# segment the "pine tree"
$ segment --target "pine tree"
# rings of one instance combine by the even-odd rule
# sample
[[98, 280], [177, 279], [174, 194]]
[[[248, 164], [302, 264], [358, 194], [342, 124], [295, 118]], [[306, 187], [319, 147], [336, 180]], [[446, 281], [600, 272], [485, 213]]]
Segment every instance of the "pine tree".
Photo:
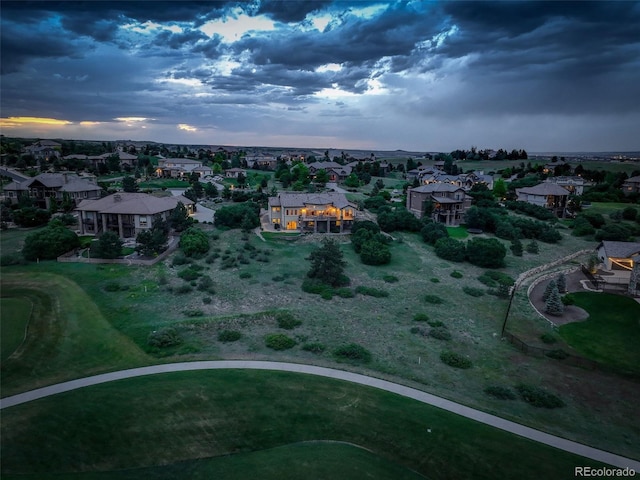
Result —
[[561, 297], [558, 291], [557, 287], [554, 287], [546, 301], [545, 307], [545, 311], [551, 315], [558, 316], [562, 315], [564, 311], [564, 306], [562, 302]]
[[338, 244], [334, 240], [325, 238], [322, 242], [322, 246], [312, 251], [308, 258], [311, 263], [311, 267], [307, 275], [310, 278], [315, 278], [328, 285], [335, 286], [339, 285], [344, 281], [344, 277], [343, 273], [346, 263], [343, 259], [343, 255]]
[[523, 246], [521, 241], [517, 238], [516, 238], [511, 241], [511, 243], [510, 250], [514, 256], [518, 256], [519, 257], [523, 256]]
[[525, 250], [529, 253], [534, 254], [538, 254], [539, 252], [539, 247], [538, 243], [534, 240], [531, 240], [527, 245]]
[[566, 284], [566, 277], [564, 273], [560, 273], [557, 278], [556, 282], [559, 293], [563, 293], [567, 291]]
[[543, 294], [542, 299], [546, 302], [554, 289], [557, 290], [557, 285], [555, 281], [556, 280], [551, 280], [547, 285]]

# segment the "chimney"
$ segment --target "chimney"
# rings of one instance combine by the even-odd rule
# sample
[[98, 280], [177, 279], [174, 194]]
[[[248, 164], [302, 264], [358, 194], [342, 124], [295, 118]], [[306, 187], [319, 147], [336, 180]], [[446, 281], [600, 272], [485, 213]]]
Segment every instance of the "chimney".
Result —
[[123, 199], [122, 198], [120, 194], [114, 194], [114, 202], [119, 202]]

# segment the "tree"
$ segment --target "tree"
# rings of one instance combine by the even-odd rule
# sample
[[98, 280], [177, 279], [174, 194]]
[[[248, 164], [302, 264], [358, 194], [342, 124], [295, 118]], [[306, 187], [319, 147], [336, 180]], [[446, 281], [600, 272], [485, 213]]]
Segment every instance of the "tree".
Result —
[[562, 315], [564, 311], [564, 305], [558, 289], [554, 287], [551, 292], [546, 301], [545, 306], [545, 311], [551, 315], [558, 316]]
[[565, 274], [561, 272], [558, 276], [556, 280], [557, 288], [560, 293], [564, 293], [567, 291], [566, 284], [566, 278]]
[[240, 188], [244, 188], [246, 186], [247, 180], [246, 176], [241, 172], [237, 174], [237, 184]]
[[181, 232], [185, 230], [192, 225], [193, 221], [189, 216], [188, 212], [185, 206], [182, 202], [178, 202], [177, 206], [172, 210], [170, 214], [168, 219], [169, 227], [173, 229], [177, 232]]
[[357, 188], [360, 184], [360, 181], [355, 173], [351, 173], [345, 180], [344, 182], [345, 186], [353, 188]]
[[22, 252], [25, 260], [35, 260], [40, 259], [45, 260], [50, 259], [54, 259], [66, 252], [80, 246], [80, 241], [78, 237], [75, 233], [64, 226], [61, 221], [56, 219], [50, 222], [46, 228], [28, 235], [25, 240]]
[[557, 285], [555, 280], [551, 280], [547, 285], [543, 293], [542, 297], [543, 301], [545, 301], [546, 302], [554, 289], [557, 290]]
[[215, 224], [219, 227], [224, 226], [230, 228], [242, 228], [250, 230], [259, 226], [260, 226], [260, 222], [259, 213], [260, 207], [257, 203], [251, 202], [247, 202], [223, 207], [217, 210], [215, 216]]
[[379, 265], [388, 264], [391, 259], [391, 253], [387, 245], [373, 239], [371, 239], [364, 242], [361, 247], [360, 256], [362, 262], [367, 265]]
[[498, 240], [494, 238], [473, 238], [472, 240], [468, 241], [466, 246], [467, 250], [467, 257], [469, 262], [480, 267], [491, 268], [498, 268], [504, 266], [504, 259], [506, 255], [506, 247]]
[[42, 225], [48, 222], [51, 216], [49, 212], [46, 210], [28, 206], [13, 211], [13, 219], [16, 224], [22, 227], [30, 227]]
[[206, 183], [204, 186], [204, 191], [207, 197], [212, 198], [218, 197], [219, 193], [217, 187], [212, 183]]
[[433, 245], [441, 238], [446, 238], [450, 236], [444, 224], [436, 222], [430, 222], [423, 226], [420, 232], [424, 242]]
[[519, 257], [523, 256], [523, 245], [521, 241], [517, 238], [515, 238], [511, 240], [511, 242], [510, 249], [513, 255]]
[[343, 274], [346, 263], [343, 259], [343, 254], [335, 240], [324, 238], [321, 246], [312, 251], [307, 259], [311, 262], [311, 267], [307, 274], [308, 277], [317, 279], [323, 283], [333, 286], [338, 286], [345, 283]]
[[181, 234], [179, 245], [186, 257], [198, 257], [207, 253], [210, 247], [209, 243], [209, 239], [206, 233], [195, 227], [190, 227]]
[[159, 218], [154, 221], [151, 229], [140, 232], [136, 238], [137, 245], [135, 250], [144, 256], [155, 256], [166, 250], [168, 238], [169, 227], [166, 221], [160, 218]]
[[493, 193], [495, 197], [502, 198], [506, 196], [507, 192], [507, 188], [505, 183], [500, 177], [494, 184]]
[[322, 186], [326, 185], [327, 184], [329, 180], [329, 176], [326, 170], [325, 169], [321, 169], [316, 172], [315, 179], [314, 179], [316, 183]]
[[435, 242], [435, 249], [434, 251], [437, 256], [446, 260], [461, 262], [465, 260], [466, 252], [467, 252], [465, 243], [461, 241], [451, 238], [446, 237], [440, 238]]
[[122, 250], [123, 242], [115, 232], [109, 231], [105, 231], [100, 237], [98, 241], [95, 245], [95, 248], [93, 254], [95, 257], [107, 259], [114, 259], [122, 255]]
[[122, 184], [124, 192], [138, 192], [139, 188], [135, 178], [130, 176], [125, 176], [122, 181]]
[[538, 243], [534, 240], [531, 240], [526, 246], [526, 251], [531, 254], [538, 254], [539, 252], [539, 247]]

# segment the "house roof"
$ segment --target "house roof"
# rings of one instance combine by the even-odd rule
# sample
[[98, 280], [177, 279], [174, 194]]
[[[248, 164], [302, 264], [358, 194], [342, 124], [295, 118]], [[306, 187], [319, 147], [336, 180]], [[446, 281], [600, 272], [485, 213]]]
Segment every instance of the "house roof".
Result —
[[141, 193], [121, 192], [96, 200], [85, 200], [80, 203], [76, 209], [79, 211], [93, 211], [105, 214], [128, 214], [151, 215], [173, 210], [180, 201], [185, 205], [193, 205], [193, 201], [180, 195], [168, 197], [157, 197], [149, 194]]
[[169, 163], [178, 164], [196, 164], [201, 165], [202, 163], [201, 161], [192, 159], [184, 158], [166, 158], [161, 160], [163, 164]]
[[37, 183], [41, 184], [48, 188], [57, 188], [61, 191], [75, 192], [82, 191], [94, 191], [101, 190], [101, 188], [87, 179], [71, 174], [47, 173], [42, 173], [32, 178], [28, 179], [23, 182], [12, 182], [4, 187], [5, 190], [14, 190], [19, 191], [27, 190]]
[[631, 177], [625, 180], [624, 183], [640, 183], [640, 176], [633, 176], [635, 177]]
[[433, 183], [425, 185], [410, 189], [414, 192], [425, 193], [450, 192], [454, 192], [459, 190], [464, 191], [465, 190], [455, 184], [447, 183]]
[[567, 196], [570, 194], [568, 190], [556, 184], [552, 183], [548, 183], [544, 182], [546, 183], [541, 183], [532, 187], [525, 187], [516, 189], [516, 194], [522, 193], [524, 194], [546, 196], [548, 195], [563, 196]]
[[269, 198], [269, 206], [279, 206], [287, 208], [296, 207], [301, 207], [305, 205], [321, 205], [332, 204], [337, 208], [343, 208], [349, 206], [356, 207], [349, 202], [344, 194], [335, 192], [331, 192], [329, 193], [321, 193], [317, 194], [303, 193], [281, 193], [276, 197]]
[[121, 161], [122, 160], [137, 160], [137, 155], [130, 154], [125, 152], [119, 152], [118, 155]]
[[636, 242], [605, 241], [602, 241], [598, 246], [598, 248], [603, 247], [607, 257], [618, 258], [630, 258], [634, 255], [640, 253], [640, 243]]

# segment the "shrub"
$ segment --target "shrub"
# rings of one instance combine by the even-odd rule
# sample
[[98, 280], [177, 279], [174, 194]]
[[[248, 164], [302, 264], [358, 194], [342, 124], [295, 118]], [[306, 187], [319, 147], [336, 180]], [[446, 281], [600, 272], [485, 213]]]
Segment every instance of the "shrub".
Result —
[[567, 294], [563, 296], [562, 295], [561, 300], [563, 305], [566, 306], [575, 305], [576, 301], [575, 302], [575, 297], [571, 294]]
[[202, 310], [185, 310], [183, 313], [188, 317], [200, 317], [204, 316], [204, 312], [200, 311]]
[[631, 228], [626, 225], [622, 224], [609, 224], [604, 226], [596, 233], [595, 238], [597, 241], [601, 241], [605, 240], [610, 241], [629, 241], [633, 240], [633, 236], [634, 232]]
[[572, 236], [582, 236], [591, 235], [595, 233], [595, 229], [591, 223], [583, 216], [579, 214], [576, 218], [573, 223], [573, 227]]
[[428, 295], [425, 295], [424, 299], [427, 303], [434, 304], [441, 304], [444, 302], [442, 298], [436, 295], [426, 294]]
[[557, 340], [552, 334], [548, 333], [545, 333], [540, 336], [541, 341], [546, 344], [553, 344], [557, 342]]
[[276, 315], [276, 320], [278, 324], [278, 327], [284, 329], [291, 330], [302, 324], [302, 321], [298, 319], [292, 314], [289, 312], [278, 312]]
[[197, 283], [197, 290], [200, 291], [204, 291], [213, 294], [215, 293], [213, 280], [209, 276], [205, 275], [200, 278], [198, 285]]
[[221, 226], [231, 228], [238, 228], [251, 229], [260, 226], [259, 212], [260, 208], [259, 204], [251, 202], [237, 204], [223, 207], [216, 211], [215, 220], [216, 226]]
[[187, 284], [183, 284], [175, 289], [175, 293], [180, 294], [184, 294], [189, 293], [192, 291], [192, 287], [191, 286]]
[[241, 332], [232, 330], [223, 330], [218, 333], [218, 341], [227, 343], [228, 342], [234, 342], [240, 339], [242, 335]]
[[372, 296], [378, 298], [387, 297], [390, 295], [387, 291], [371, 287], [361, 286], [356, 286], [355, 292], [363, 295]]
[[239, 278], [243, 279], [247, 279], [252, 277], [252, 274], [249, 272], [244, 271], [239, 274]]
[[201, 275], [199, 272], [191, 267], [187, 267], [189, 268], [184, 269], [177, 274], [178, 276], [179, 277], [186, 281], [190, 281], [198, 279]]
[[66, 227], [58, 220], [52, 220], [45, 229], [29, 234], [25, 239], [22, 253], [25, 259], [32, 261], [40, 259], [45, 260], [55, 259], [62, 254], [80, 246], [80, 241], [77, 235]]
[[539, 247], [538, 243], [534, 240], [532, 240], [528, 243], [527, 244], [525, 248], [526, 248], [527, 253], [534, 254], [538, 254], [539, 252]]
[[461, 241], [446, 237], [447, 238], [439, 238], [435, 243], [435, 254], [439, 257], [449, 261], [460, 262], [464, 261], [467, 252], [465, 243]]
[[348, 360], [359, 361], [366, 363], [370, 362], [371, 358], [371, 354], [368, 350], [361, 346], [352, 342], [351, 344], [344, 345], [337, 347], [334, 351], [334, 356], [340, 359], [344, 359]]
[[546, 408], [550, 409], [563, 407], [565, 404], [560, 398], [538, 387], [524, 384], [518, 384], [516, 388], [523, 400], [538, 408]]
[[333, 290], [331, 286], [327, 285], [321, 281], [317, 279], [309, 278], [305, 278], [302, 283], [302, 290], [307, 293], [316, 294], [321, 295], [326, 292], [332, 293]]
[[440, 358], [442, 362], [454, 368], [467, 369], [471, 368], [473, 364], [471, 360], [458, 353], [450, 351], [445, 351], [441, 353]]
[[441, 327], [435, 327], [430, 329], [429, 334], [429, 336], [434, 338], [437, 339], [447, 341], [451, 340], [452, 336], [448, 329], [444, 326], [439, 326]]
[[510, 388], [503, 386], [495, 385], [493, 386], [489, 386], [484, 389], [484, 392], [489, 395], [502, 400], [514, 400], [517, 398], [514, 392]]
[[209, 297], [205, 297], [202, 299], [204, 304], [210, 304], [212, 303], [212, 299]]
[[188, 258], [181, 253], [179, 253], [173, 258], [172, 262], [172, 266], [178, 266], [182, 265], [187, 264], [191, 261]]
[[485, 284], [486, 286], [494, 288], [500, 285], [504, 285], [509, 286], [514, 285], [515, 281], [511, 276], [502, 272], [496, 271], [488, 270], [481, 275], [478, 279], [481, 283]]
[[383, 278], [384, 281], [388, 283], [395, 283], [399, 281], [398, 277], [397, 277], [393, 275], [384, 275]]
[[302, 350], [310, 352], [316, 354], [322, 354], [326, 349], [326, 348], [323, 344], [319, 343], [307, 343], [302, 346]]
[[559, 360], [566, 359], [564, 358], [570, 357], [568, 353], [562, 349], [555, 349], [544, 353], [547, 357]]
[[557, 285], [555, 281], [556, 280], [551, 280], [546, 286], [542, 296], [542, 300], [546, 302], [549, 297], [554, 289], [557, 289]]
[[516, 238], [511, 241], [510, 249], [511, 251], [514, 256], [519, 256], [519, 257], [523, 256], [523, 247], [522, 242], [518, 239]]
[[340, 287], [342, 288], [335, 289], [334, 292], [336, 295], [342, 298], [354, 298], [355, 296], [355, 292], [351, 289], [344, 287]]
[[455, 271], [451, 272], [450, 276], [454, 278], [459, 279], [463, 277], [463, 274], [461, 272], [454, 270]]
[[627, 207], [622, 210], [622, 218], [626, 220], [632, 220], [630, 221], [636, 220], [638, 213], [638, 212], [635, 208], [631, 207]]
[[448, 238], [449, 236], [448, 230], [447, 230], [445, 225], [437, 222], [430, 222], [423, 226], [420, 233], [424, 242], [433, 245], [441, 238]]
[[472, 287], [465, 286], [463, 289], [464, 293], [474, 297], [479, 297], [484, 295], [484, 291], [481, 289]]
[[419, 314], [415, 314], [413, 318], [414, 321], [423, 322], [429, 321], [429, 317], [427, 314], [423, 313], [417, 313]]
[[116, 292], [121, 290], [127, 290], [128, 288], [129, 287], [123, 288], [119, 283], [115, 282], [109, 282], [104, 286], [104, 290], [108, 292]]
[[265, 345], [269, 348], [279, 351], [289, 349], [296, 345], [296, 341], [286, 335], [277, 333], [275, 334], [270, 334], [265, 336]]
[[545, 305], [545, 311], [551, 315], [555, 316], [559, 316], [563, 314], [564, 310], [564, 306], [557, 288], [554, 288], [547, 299]]
[[438, 283], [441, 281], [437, 278], [432, 278], [429, 280], [433, 283]]
[[494, 238], [474, 238], [466, 243], [467, 258], [469, 262], [477, 266], [490, 268], [501, 267], [504, 265], [504, 259], [506, 255], [506, 248], [501, 242]]
[[388, 264], [391, 259], [391, 253], [386, 244], [373, 240], [367, 240], [361, 245], [360, 256], [362, 262], [367, 265], [381, 265]]
[[434, 321], [427, 321], [428, 325], [434, 328], [441, 327], [445, 326], [443, 322], [438, 320]]
[[12, 253], [10, 254], [5, 254], [0, 257], [0, 266], [22, 265], [26, 263], [26, 259], [21, 255], [17, 253]]
[[205, 232], [195, 227], [190, 227], [181, 234], [179, 245], [186, 257], [198, 257], [207, 253], [210, 247], [209, 242], [209, 238]]
[[150, 333], [147, 339], [148, 345], [158, 348], [163, 348], [172, 346], [180, 344], [182, 341], [181, 337], [175, 329], [170, 327], [166, 327]]

